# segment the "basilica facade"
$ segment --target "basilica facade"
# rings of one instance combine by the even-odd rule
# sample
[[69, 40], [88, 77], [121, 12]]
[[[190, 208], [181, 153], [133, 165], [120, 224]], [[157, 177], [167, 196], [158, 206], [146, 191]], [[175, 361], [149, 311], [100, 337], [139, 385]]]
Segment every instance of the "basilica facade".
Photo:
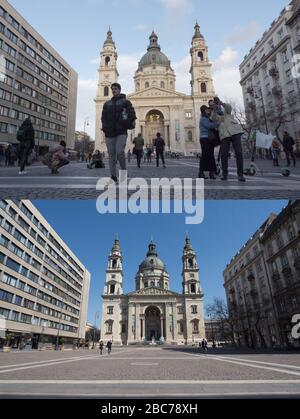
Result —
[[[150, 42], [146, 53], [141, 59], [134, 77], [135, 92], [126, 96], [134, 105], [137, 116], [137, 122], [135, 131], [131, 131], [127, 147], [131, 147], [131, 140], [140, 132], [144, 138], [147, 146], [153, 144], [153, 140], [158, 132], [164, 137], [167, 151], [178, 152], [187, 155], [191, 155], [200, 151], [200, 145], [199, 141], [200, 135], [199, 129], [200, 107], [208, 102], [215, 94], [211, 71], [212, 66], [209, 60], [207, 46], [198, 24], [195, 24], [195, 31], [190, 49], [191, 61], [190, 73], [191, 77], [191, 96], [176, 91], [176, 75], [167, 56], [162, 52], [158, 41], [158, 37], [153, 31], [149, 38]], [[118, 57], [116, 46], [113, 40], [111, 31], [109, 30], [101, 52], [98, 89], [95, 101], [96, 105], [96, 148], [102, 151], [106, 150], [104, 134], [102, 130], [101, 116], [104, 103], [110, 98], [111, 94], [110, 88], [111, 84], [118, 81], [119, 76], [117, 63]]]
[[124, 295], [123, 288], [123, 259], [119, 240], [116, 239], [109, 256], [103, 295], [101, 337], [104, 342], [111, 340], [114, 345], [129, 345], [156, 342], [163, 342], [171, 345], [198, 344], [205, 336], [203, 300], [204, 296], [201, 286], [196, 255], [189, 238], [187, 238], [183, 251], [182, 264], [182, 294], [170, 290], [170, 278], [165, 265], [159, 258], [155, 244], [151, 241], [146, 258], [141, 264], [135, 278], [135, 291]]

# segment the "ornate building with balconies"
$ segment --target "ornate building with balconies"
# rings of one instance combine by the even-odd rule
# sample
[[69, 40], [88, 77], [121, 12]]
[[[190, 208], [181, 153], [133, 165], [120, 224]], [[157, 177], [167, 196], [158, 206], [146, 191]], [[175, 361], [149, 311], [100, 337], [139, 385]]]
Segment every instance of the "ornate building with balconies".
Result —
[[294, 314], [300, 314], [300, 201], [293, 201], [279, 215], [266, 231], [261, 240], [266, 252], [266, 261], [271, 279], [272, 292], [275, 304], [276, 313], [280, 335], [281, 346], [294, 346], [298, 343], [292, 338], [291, 331], [291, 320]]
[[262, 37], [244, 58], [240, 66], [241, 84], [243, 91], [244, 101], [247, 118], [253, 128], [283, 138], [283, 132], [287, 131], [295, 139], [297, 151], [300, 152], [300, 86], [298, 70], [299, 65], [294, 55], [300, 52], [300, 15], [299, 0], [293, 0], [280, 14], [278, 18], [273, 21], [269, 29], [265, 31]]
[[277, 216], [272, 214], [257, 232], [250, 239], [227, 266], [224, 272], [224, 284], [227, 296], [230, 319], [234, 322], [237, 342], [242, 346], [255, 347], [298, 347], [300, 342], [294, 340], [291, 334], [293, 316], [300, 313], [300, 201], [290, 201], [289, 205]]

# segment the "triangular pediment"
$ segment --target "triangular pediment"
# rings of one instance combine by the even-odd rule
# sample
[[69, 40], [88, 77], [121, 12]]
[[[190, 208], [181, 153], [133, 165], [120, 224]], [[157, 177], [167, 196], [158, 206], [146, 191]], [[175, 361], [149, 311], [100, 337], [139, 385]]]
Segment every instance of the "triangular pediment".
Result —
[[172, 91], [165, 89], [157, 87], [149, 87], [151, 88], [144, 89], [138, 92], [128, 95], [128, 100], [143, 98], [163, 97], [176, 98], [185, 98], [186, 96], [185, 94], [174, 91]]
[[154, 287], [148, 287], [150, 288], [145, 288], [128, 294], [129, 297], [134, 296], [155, 296], [159, 295], [166, 296], [170, 296], [174, 297], [174, 296], [178, 297], [180, 295], [179, 294], [172, 291]]

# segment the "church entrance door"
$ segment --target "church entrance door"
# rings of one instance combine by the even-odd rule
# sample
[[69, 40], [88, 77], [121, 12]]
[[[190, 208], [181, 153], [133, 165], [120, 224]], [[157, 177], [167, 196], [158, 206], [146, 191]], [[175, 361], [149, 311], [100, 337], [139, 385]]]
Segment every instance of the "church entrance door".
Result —
[[148, 146], [153, 146], [153, 140], [157, 137], [157, 133], [160, 133], [162, 138], [164, 138], [167, 145], [167, 140], [165, 137], [164, 115], [159, 111], [157, 110], [152, 110], [147, 114], [146, 119], [146, 124], [145, 145]]
[[161, 337], [162, 336], [161, 329], [161, 322], [160, 317], [161, 319], [160, 311], [157, 307], [153, 306], [151, 306], [146, 310], [145, 317], [145, 329], [146, 335], [145, 333], [146, 339], [147, 341], [151, 341], [153, 340], [158, 341]]

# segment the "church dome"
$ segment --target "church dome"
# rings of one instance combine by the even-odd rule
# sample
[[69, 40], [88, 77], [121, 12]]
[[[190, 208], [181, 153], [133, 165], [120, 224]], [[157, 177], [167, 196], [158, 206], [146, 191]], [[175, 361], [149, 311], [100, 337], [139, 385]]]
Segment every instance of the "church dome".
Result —
[[162, 54], [161, 49], [157, 41], [158, 41], [158, 37], [153, 31], [149, 38], [150, 40], [150, 45], [148, 46], [148, 50], [147, 52], [142, 58], [139, 63], [139, 68], [150, 65], [161, 65], [169, 67], [171, 67], [171, 63], [167, 56], [163, 53]]
[[156, 269], [160, 270], [165, 271], [166, 268], [164, 263], [158, 258], [158, 255], [156, 250], [156, 246], [152, 241], [149, 247], [149, 251], [148, 251], [146, 259], [144, 260], [140, 266], [139, 272]]

